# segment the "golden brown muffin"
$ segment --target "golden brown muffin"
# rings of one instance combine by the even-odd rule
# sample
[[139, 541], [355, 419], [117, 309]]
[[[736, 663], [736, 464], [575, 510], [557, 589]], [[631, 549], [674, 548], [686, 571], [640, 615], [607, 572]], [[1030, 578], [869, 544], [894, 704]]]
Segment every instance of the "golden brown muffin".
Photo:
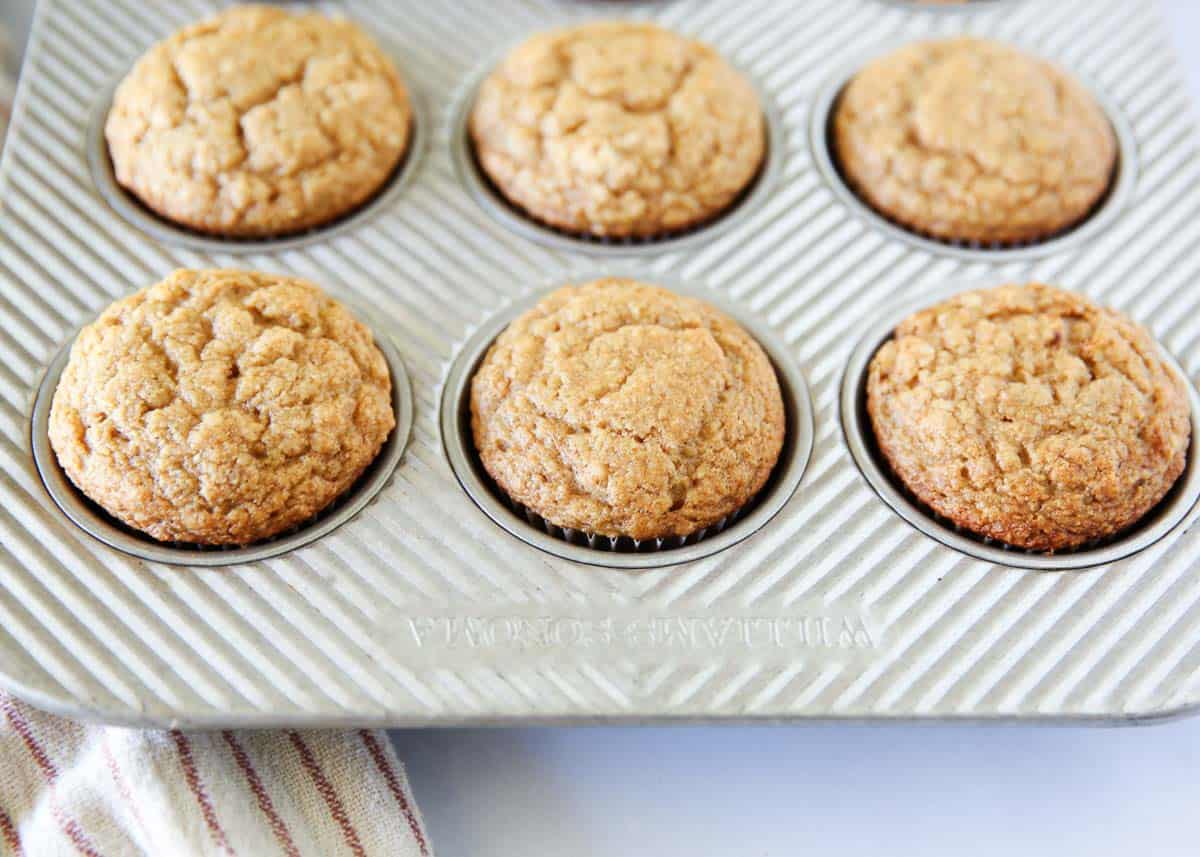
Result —
[[657, 237], [704, 223], [728, 208], [755, 178], [765, 155], [763, 110], [752, 86], [711, 48], [647, 23], [592, 23], [538, 35], [516, 48], [482, 84], [468, 123], [479, 164], [503, 195], [535, 219], [569, 232], [610, 237]]
[[299, 279], [233, 270], [181, 271], [112, 305], [79, 334], [53, 397], [48, 436], [62, 469], [85, 495], [123, 522], [160, 540], [208, 544], [246, 544], [268, 538], [312, 518], [352, 485], [378, 453], [394, 426], [389, 370], [368, 329], [314, 285]]
[[1190, 407], [1185, 382], [1164, 361], [1150, 334], [1120, 313], [1094, 305], [1086, 298], [1045, 285], [1033, 284], [966, 293], [919, 312], [902, 322], [868, 367], [867, 407], [880, 449], [900, 479], [923, 503], [966, 529], [1022, 548], [1049, 551], [1075, 547], [1116, 534], [1135, 523], [1162, 499], [1184, 469], [1190, 435]]
[[384, 185], [407, 149], [412, 114], [406, 89], [392, 61], [355, 23], [311, 13], [292, 13], [268, 6], [238, 6], [178, 32], [148, 50], [118, 87], [104, 128], [117, 181], [161, 216], [199, 231], [233, 237], [260, 237], [286, 234], [325, 224], [357, 208]]
[[953, 39], [912, 44], [868, 65], [847, 85], [838, 102], [834, 119], [834, 144], [841, 171], [858, 194], [885, 217], [918, 232], [949, 241], [1009, 244], [1047, 238], [1083, 220], [1104, 196], [1114, 175], [1118, 146], [1110, 123], [1091, 95], [1062, 69], [1002, 44], [971, 39]]
[[781, 452], [786, 417], [777, 378], [761, 347], [735, 321], [701, 301], [627, 279], [604, 279], [555, 291], [515, 321], [496, 339], [471, 382], [472, 427], [476, 448], [488, 473], [510, 497], [553, 524], [594, 534], [642, 539], [687, 535], [716, 523], [743, 507], [763, 487]]

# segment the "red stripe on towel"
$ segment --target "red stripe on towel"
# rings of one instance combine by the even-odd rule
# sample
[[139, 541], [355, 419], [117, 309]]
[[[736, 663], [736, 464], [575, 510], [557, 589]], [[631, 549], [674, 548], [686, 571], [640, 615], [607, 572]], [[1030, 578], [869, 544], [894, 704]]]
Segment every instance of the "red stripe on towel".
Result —
[[345, 809], [331, 784], [324, 774], [312, 753], [298, 732], [290, 730], [288, 735], [313, 783], [325, 801], [332, 817], [341, 829], [345, 837], [347, 845], [357, 857], [366, 857], [363, 847]]
[[4, 841], [16, 857], [24, 857], [24, 853], [19, 834], [16, 828], [7, 812], [0, 808], [0, 834], [2, 834]]
[[65, 812], [57, 801], [55, 785], [58, 774], [55, 766], [37, 740], [14, 699], [5, 695], [0, 695], [0, 706], [13, 729], [25, 744], [31, 756], [47, 780], [49, 798], [52, 812], [63, 833], [69, 838], [76, 849], [87, 857], [101, 857], [93, 847], [83, 829], [76, 820]]
[[177, 751], [187, 784], [199, 807], [203, 818], [217, 846], [230, 855], [236, 854], [229, 844], [216, 816], [215, 811], [200, 779], [192, 753], [190, 741], [185, 734], [173, 729], [170, 733]]
[[389, 789], [396, 800], [405, 818], [422, 855], [429, 855], [426, 838], [407, 798], [396, 773], [389, 761], [385, 750], [380, 744], [374, 733], [368, 730], [360, 730], [360, 736], [385, 780]]
[[120, 771], [118, 762], [110, 747], [108, 732], [106, 728], [101, 735], [100, 747], [112, 779], [121, 797], [129, 808], [136, 823], [149, 844], [150, 837], [149, 832], [141, 815], [137, 803], [134, 799], [128, 785]]
[[286, 825], [278, 814], [249, 757], [232, 732], [223, 731], [222, 736], [229, 747], [235, 761], [245, 777], [248, 785], [277, 840], [288, 857], [300, 857], [300, 853], [295, 844]]

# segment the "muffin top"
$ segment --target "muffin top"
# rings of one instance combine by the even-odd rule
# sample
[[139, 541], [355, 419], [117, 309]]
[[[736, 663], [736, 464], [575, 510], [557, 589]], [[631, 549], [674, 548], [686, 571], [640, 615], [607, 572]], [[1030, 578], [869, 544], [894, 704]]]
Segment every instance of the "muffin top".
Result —
[[780, 453], [785, 429], [784, 409], [775, 371], [759, 345], [736, 322], [704, 302], [627, 279], [606, 279], [556, 290], [510, 324], [491, 347], [471, 382], [471, 414], [475, 446], [488, 473], [510, 497], [554, 524], [595, 534], [643, 539], [686, 535], [714, 524], [740, 508], [763, 487]]
[[395, 67], [374, 41], [353, 23], [312, 13], [292, 13], [268, 6], [238, 6], [180, 31], [148, 50], [117, 88], [104, 130], [117, 181], [162, 216], [198, 231], [236, 237], [260, 237], [290, 233], [323, 224], [351, 211], [380, 189], [401, 160], [409, 140], [411, 112], [406, 89]]
[[965, 293], [910, 316], [878, 351], [869, 367], [867, 404], [878, 445], [898, 476], [921, 501], [968, 530], [1020, 547], [1047, 551], [1075, 547], [1116, 533], [1133, 524], [1161, 500], [1184, 469], [1191, 431], [1189, 400], [1184, 381], [1165, 362], [1148, 332], [1118, 312], [1100, 307], [1080, 296], [1045, 285], [1032, 284]]
[[837, 105], [833, 127], [836, 153], [846, 179], [871, 206], [904, 226], [940, 239], [966, 242], [1015, 243], [1048, 237], [1084, 219], [1106, 193], [1114, 172], [1118, 150], [1112, 126], [1093, 98], [1078, 82], [1054, 65], [999, 43], [962, 38], [912, 44], [868, 65], [847, 85]]
[[312, 517], [347, 489], [373, 460], [394, 426], [389, 370], [368, 329], [314, 285], [299, 279], [233, 270], [181, 271], [112, 305], [79, 333], [54, 395], [48, 436], [61, 466], [76, 486], [113, 516], [159, 540], [211, 544], [246, 544], [273, 536]]
[[613, 237], [656, 237], [701, 223], [724, 211], [754, 179], [765, 154], [763, 111], [753, 87], [710, 47], [649, 24], [608, 22], [590, 24], [537, 35], [516, 48], [481, 85], [468, 123], [479, 164], [502, 193], [535, 219], [570, 232]]

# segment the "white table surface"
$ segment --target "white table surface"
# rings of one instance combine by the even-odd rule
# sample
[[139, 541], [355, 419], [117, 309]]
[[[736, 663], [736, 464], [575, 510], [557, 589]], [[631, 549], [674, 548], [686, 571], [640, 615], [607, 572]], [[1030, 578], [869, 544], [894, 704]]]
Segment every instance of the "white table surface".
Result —
[[[1142, 728], [881, 726], [540, 728], [493, 730], [396, 730], [390, 736], [406, 765], [439, 857], [586, 857], [590, 855], [744, 857], [898, 855], [1109, 857], [1192, 857], [1200, 853], [1200, 718]], [[1192, 87], [1200, 104], [1200, 1], [1162, 0]], [[0, 19], [17, 28], [27, 23], [30, 0], [0, 0]]]

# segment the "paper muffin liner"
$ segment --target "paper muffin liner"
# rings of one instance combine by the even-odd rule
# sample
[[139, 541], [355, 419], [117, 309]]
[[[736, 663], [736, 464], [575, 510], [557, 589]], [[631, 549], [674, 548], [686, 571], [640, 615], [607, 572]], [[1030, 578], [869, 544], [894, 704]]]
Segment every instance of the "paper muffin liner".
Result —
[[[876, 457], [878, 466], [897, 490], [917, 509], [940, 525], [963, 537], [983, 545], [1017, 555], [1048, 558], [1077, 556], [1115, 544], [1136, 533], [1173, 504], [1176, 496], [1182, 489], [1184, 479], [1182, 473], [1160, 500], [1136, 521], [1117, 532], [1102, 537], [1091, 539], [1073, 547], [1054, 550], [1040, 550], [1022, 547], [977, 532], [961, 525], [937, 511], [926, 503], [913, 492], [878, 448], [874, 435], [868, 420], [867, 431], [870, 435], [872, 454]], [[1189, 443], [1187, 458], [1190, 467], [1194, 443]]]
[[710, 230], [728, 219], [739, 217], [739, 211], [747, 201], [755, 195], [768, 170], [772, 154], [769, 144], [753, 177], [731, 202], [723, 209], [703, 219], [681, 228], [651, 235], [607, 236], [572, 230], [545, 222], [506, 196], [490, 177], [480, 163], [473, 143], [468, 135], [465, 143], [469, 165], [484, 193], [488, 194], [494, 204], [503, 208], [513, 217], [520, 219], [534, 228], [544, 231], [569, 242], [578, 242], [597, 248], [605, 248], [623, 252], [635, 248], [652, 248], [662, 250], [662, 246]]
[[619, 553], [653, 553], [672, 550], [699, 543], [724, 531], [755, 506], [763, 492], [761, 491], [732, 513], [707, 526], [684, 536], [671, 536], [640, 540], [625, 536], [611, 536], [591, 533], [578, 529], [563, 527], [552, 523], [506, 494], [503, 489], [493, 483], [492, 487], [496, 494], [512, 511], [533, 526], [553, 537], [573, 545], [600, 551]]
[[1061, 240], [1082, 227], [1104, 210], [1112, 196], [1123, 167], [1123, 152], [1120, 147], [1104, 192], [1086, 213], [1074, 222], [1058, 230], [1033, 238], [1010, 241], [984, 241], [948, 238], [919, 228], [895, 218], [875, 205], [862, 194], [857, 184], [845, 172], [837, 156], [832, 134], [832, 122], [836, 107], [836, 101], [829, 117], [830, 124], [825, 144], [831, 161], [839, 179], [860, 204], [876, 216], [896, 228], [924, 240], [955, 249], [985, 254], [1034, 248]]
[[1116, 158], [1104, 192], [1085, 214], [1067, 226], [1034, 238], [1010, 241], [983, 241], [951, 238], [920, 229], [909, 223], [901, 221], [873, 204], [861, 191], [858, 185], [845, 171], [837, 155], [833, 126], [841, 96], [840, 91], [829, 110], [826, 122], [825, 145], [828, 157], [838, 178], [861, 205], [870, 210], [873, 214], [896, 228], [928, 241], [952, 248], [986, 254], [1004, 251], [1028, 249], [1058, 241], [1079, 229], [1091, 220], [1107, 206], [1125, 166], [1126, 155], [1115, 126], [1110, 118], [1109, 123], [1118, 142]]
[[[328, 519], [338, 518], [340, 510], [354, 499], [361, 489], [371, 478], [383, 453], [382, 447], [375, 459], [351, 485], [319, 512], [307, 519], [266, 538], [247, 543], [211, 544], [183, 541], [169, 541], [157, 539], [145, 532], [118, 519], [72, 483], [73, 488], [82, 503], [90, 509], [91, 513], [112, 527], [126, 534], [129, 538], [150, 545], [178, 552], [182, 555], [196, 553], [219, 555], [248, 550], [268, 549], [274, 545], [285, 544], [284, 551], [293, 549], [290, 543], [296, 536]], [[353, 519], [363, 509], [359, 509], [348, 518], [339, 520], [339, 525]], [[372, 505], [377, 499], [376, 494], [362, 508]], [[234, 558], [227, 561], [231, 564], [240, 560]]]
[[[88, 532], [128, 553], [171, 564], [188, 565], [228, 565], [275, 556], [300, 548], [320, 538], [328, 532], [353, 520], [379, 499], [379, 493], [393, 482], [395, 473], [385, 454], [396, 433], [394, 428], [375, 458], [351, 485], [318, 513], [267, 538], [243, 544], [212, 544], [160, 540], [118, 519], [87, 495], [63, 471], [60, 478], [76, 496], [68, 516]], [[49, 485], [48, 467], [61, 468], [56, 461], [38, 465], [44, 482]], [[120, 533], [123, 537], [116, 545], [100, 531]], [[308, 532], [328, 522], [331, 526], [310, 537]], [[79, 520], [78, 510], [85, 510], [86, 518]], [[383, 484], [375, 485], [381, 476]]]

